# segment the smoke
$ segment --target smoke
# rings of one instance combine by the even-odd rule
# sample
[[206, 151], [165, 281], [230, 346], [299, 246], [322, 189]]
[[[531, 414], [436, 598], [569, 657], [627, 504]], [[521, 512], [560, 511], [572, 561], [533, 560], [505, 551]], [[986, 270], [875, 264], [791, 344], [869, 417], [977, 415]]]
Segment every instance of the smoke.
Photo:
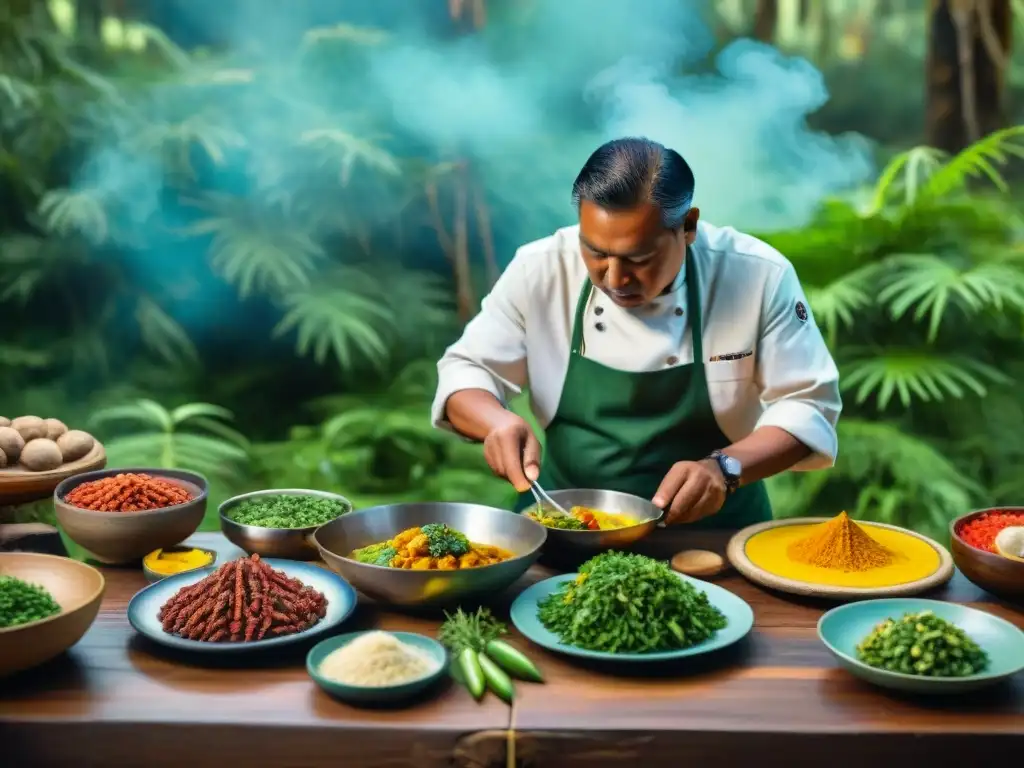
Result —
[[[870, 148], [860, 136], [832, 137], [810, 130], [806, 118], [829, 99], [822, 75], [806, 60], [784, 56], [771, 47], [747, 40], [736, 41], [717, 54], [712, 72], [705, 64], [714, 42], [700, 3], [675, 0], [537, 0], [507, 41], [471, 39], [443, 45], [412, 35], [373, 57], [370, 82], [390, 103], [396, 120], [424, 143], [468, 148], [512, 209], [538, 229], [522, 233], [524, 239], [545, 235], [539, 228], [572, 223], [568, 190], [580, 166], [601, 141], [625, 135], [645, 135], [679, 151], [693, 166], [697, 181], [696, 203], [707, 220], [761, 231], [805, 224], [824, 197], [865, 181], [872, 172]], [[593, 124], [565, 132], [568, 117], [580, 102], [590, 110]]]
[[[186, 45], [202, 43], [229, 51], [230, 61], [220, 69], [215, 56], [204, 56], [205, 86], [175, 83], [153, 87], [148, 95], [153, 123], [178, 124], [181, 136], [217, 119], [217, 108], [231, 119], [218, 135], [244, 134], [245, 149], [227, 148], [227, 166], [201, 182], [239, 198], [270, 187], [295, 210], [343, 195], [338, 183], [349, 185], [337, 207], [337, 219], [387, 228], [409, 200], [403, 185], [362, 181], [351, 168], [341, 167], [332, 187], [322, 187], [322, 170], [296, 149], [300, 135], [329, 142], [332, 129], [382, 142], [386, 150], [401, 158], [453, 159], [466, 156], [487, 194], [499, 261], [506, 263], [517, 246], [575, 221], [569, 190], [579, 168], [601, 141], [624, 135], [646, 135], [679, 151], [693, 166], [697, 180], [696, 203], [707, 221], [760, 231], [805, 224], [824, 197], [860, 184], [872, 174], [870, 147], [859, 137], [832, 137], [810, 130], [806, 119], [829, 98], [821, 75], [810, 63], [748, 40], [737, 41], [717, 53], [704, 2], [680, 0], [488, 0], [489, 24], [470, 35], [455, 34], [445, 0], [393, 0], [278, 3], [267, 0], [162, 0], [152, 6], [158, 24]], [[133, 241], [148, 244], [125, 257], [155, 283], [171, 283], [166, 274], [198, 275], [207, 259], [205, 240], [168, 237], [167, 232], [181, 229], [187, 212], [168, 204], [159, 165], [140, 156], [128, 126], [84, 168], [78, 184], [125, 198], [112, 228], [133, 230]], [[225, 304], [225, 284], [197, 277], [204, 285], [171, 311], [197, 337], [226, 322], [209, 308]], [[387, 40], [374, 46], [337, 38], [318, 47], [301, 42], [309, 29], [341, 24], [386, 30]], [[426, 263], [438, 250], [435, 234], [422, 226], [403, 247]], [[252, 212], [254, 233], [273, 225]], [[237, 327], [248, 327], [251, 316], [235, 313]], [[296, 77], [295, 63], [300, 57], [309, 71]]]

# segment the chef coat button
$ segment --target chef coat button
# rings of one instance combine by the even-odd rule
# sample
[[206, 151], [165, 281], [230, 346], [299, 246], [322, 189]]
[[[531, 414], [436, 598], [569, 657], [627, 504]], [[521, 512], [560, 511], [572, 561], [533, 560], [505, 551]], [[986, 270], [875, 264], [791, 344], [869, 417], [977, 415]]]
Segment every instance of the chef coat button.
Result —
[[676, 307], [673, 313], [677, 316], [681, 316], [684, 314], [684, 310], [680, 307]]
[[604, 310], [604, 308], [600, 306], [596, 306], [594, 310], [595, 315], [599, 315], [603, 314]]
[[604, 323], [599, 322], [595, 324], [595, 327], [597, 331], [604, 331], [605, 327]]
[[679, 361], [678, 357], [674, 356], [670, 356], [666, 361], [667, 366], [672, 366], [676, 365]]

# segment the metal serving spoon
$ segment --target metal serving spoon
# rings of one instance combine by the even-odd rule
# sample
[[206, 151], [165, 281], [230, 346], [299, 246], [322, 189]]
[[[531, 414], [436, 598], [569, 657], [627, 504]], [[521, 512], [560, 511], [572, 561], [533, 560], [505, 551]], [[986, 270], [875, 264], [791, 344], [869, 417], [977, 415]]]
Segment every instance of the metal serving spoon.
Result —
[[573, 516], [550, 497], [538, 483], [533, 482], [530, 489], [537, 503], [538, 510], [543, 510], [547, 506], [557, 513], [557, 516], [572, 518]]

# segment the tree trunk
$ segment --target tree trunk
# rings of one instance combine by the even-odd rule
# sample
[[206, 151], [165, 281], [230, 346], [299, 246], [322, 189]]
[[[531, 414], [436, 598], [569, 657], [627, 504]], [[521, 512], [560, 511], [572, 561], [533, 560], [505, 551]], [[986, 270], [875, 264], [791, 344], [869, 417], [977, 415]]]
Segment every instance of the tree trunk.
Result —
[[1011, 45], [1012, 15], [1011, 0], [930, 0], [929, 47], [927, 61], [927, 141], [929, 145], [951, 153], [957, 152], [986, 135], [1006, 125], [1005, 99], [1007, 67]]
[[778, 0], [757, 0], [752, 35], [755, 39], [773, 45], [778, 21]]

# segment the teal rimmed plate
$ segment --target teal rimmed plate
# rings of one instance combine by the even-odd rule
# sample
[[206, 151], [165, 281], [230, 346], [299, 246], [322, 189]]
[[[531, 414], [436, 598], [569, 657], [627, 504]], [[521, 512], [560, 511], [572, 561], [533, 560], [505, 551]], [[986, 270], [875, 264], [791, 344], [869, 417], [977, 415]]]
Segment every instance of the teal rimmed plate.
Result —
[[300, 633], [249, 642], [205, 642], [186, 639], [164, 632], [158, 617], [160, 608], [182, 588], [197, 583], [215, 571], [218, 567], [208, 567], [166, 577], [137, 592], [128, 603], [127, 616], [130, 624], [140, 634], [158, 644], [180, 650], [208, 654], [234, 654], [292, 645], [320, 636], [338, 626], [348, 618], [356, 607], [357, 597], [354, 589], [341, 577], [329, 570], [304, 562], [266, 558], [263, 562], [323, 594], [328, 601], [326, 615], [317, 624]]
[[707, 594], [709, 601], [725, 615], [728, 624], [711, 638], [688, 648], [669, 651], [642, 653], [610, 653], [587, 650], [562, 643], [556, 635], [545, 628], [538, 618], [537, 614], [540, 601], [557, 590], [561, 585], [574, 580], [578, 574], [563, 574], [540, 582], [525, 590], [514, 602], [511, 609], [511, 620], [520, 633], [535, 644], [556, 652], [577, 657], [619, 663], [640, 663], [676, 660], [709, 653], [725, 648], [743, 639], [753, 627], [754, 617], [752, 607], [741, 598], [719, 586], [679, 574], [677, 576]]
[[307, 655], [306, 664], [308, 673], [320, 688], [339, 699], [349, 703], [366, 705], [377, 704], [394, 704], [414, 698], [438, 681], [443, 675], [447, 667], [447, 653], [440, 643], [424, 635], [406, 632], [387, 632], [402, 642], [417, 649], [430, 659], [434, 666], [426, 675], [398, 685], [380, 686], [356, 686], [335, 681], [325, 677], [320, 672], [320, 667], [328, 655], [371, 631], [384, 630], [371, 630], [345, 634], [325, 639], [313, 647]]
[[[1005, 620], [981, 610], [962, 605], [933, 600], [910, 598], [892, 598], [857, 602], [834, 608], [823, 615], [818, 624], [818, 636], [841, 666], [854, 675], [872, 684], [903, 692], [925, 694], [944, 694], [969, 692], [1001, 682], [1024, 669], [1024, 631]], [[990, 666], [984, 673], [960, 678], [925, 677], [894, 672], [871, 667], [856, 658], [856, 647], [876, 626], [888, 618], [899, 619], [905, 614], [921, 612], [927, 610], [963, 629], [989, 656]]]

